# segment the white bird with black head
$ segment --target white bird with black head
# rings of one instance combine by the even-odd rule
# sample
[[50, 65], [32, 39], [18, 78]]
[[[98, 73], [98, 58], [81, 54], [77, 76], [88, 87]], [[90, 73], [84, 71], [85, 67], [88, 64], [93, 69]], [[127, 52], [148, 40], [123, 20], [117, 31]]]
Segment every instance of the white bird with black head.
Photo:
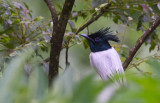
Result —
[[[107, 29], [102, 29], [90, 35], [83, 34], [79, 34], [84, 37], [88, 40], [90, 48], [92, 52], [90, 54], [89, 59], [90, 57], [90, 62], [91, 66], [95, 68], [97, 72], [103, 80], [108, 80], [108, 79], [112, 80], [117, 84], [124, 85], [125, 83], [124, 71], [122, 65], [120, 58], [118, 54], [114, 48], [110, 45], [108, 41], [120, 42], [117, 36], [115, 35], [111, 35], [112, 31], [109, 31], [110, 28], [105, 28]], [[118, 75], [118, 79], [113, 78], [115, 77], [113, 76]]]

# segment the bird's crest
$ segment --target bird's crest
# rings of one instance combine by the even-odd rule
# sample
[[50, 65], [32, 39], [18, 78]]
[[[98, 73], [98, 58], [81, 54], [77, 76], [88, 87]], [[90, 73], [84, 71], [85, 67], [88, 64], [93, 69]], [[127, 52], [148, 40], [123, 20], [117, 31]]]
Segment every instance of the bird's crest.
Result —
[[110, 27], [108, 27], [104, 29], [101, 29], [98, 31], [88, 36], [92, 38], [100, 37], [108, 41], [111, 40], [112, 41], [119, 42], [119, 40], [117, 36], [116, 35], [112, 35], [112, 31], [108, 31], [110, 30]]

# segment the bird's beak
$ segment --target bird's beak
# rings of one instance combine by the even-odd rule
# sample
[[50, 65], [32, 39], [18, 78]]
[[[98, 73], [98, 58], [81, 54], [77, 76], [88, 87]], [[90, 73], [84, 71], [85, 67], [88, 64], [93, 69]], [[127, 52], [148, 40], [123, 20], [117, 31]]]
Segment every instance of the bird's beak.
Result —
[[85, 34], [79, 34], [82, 36], [86, 38], [87, 40], [89, 37], [89, 36]]
[[84, 37], [88, 40], [92, 41], [94, 44], [94, 40], [87, 35], [85, 34], [79, 34]]

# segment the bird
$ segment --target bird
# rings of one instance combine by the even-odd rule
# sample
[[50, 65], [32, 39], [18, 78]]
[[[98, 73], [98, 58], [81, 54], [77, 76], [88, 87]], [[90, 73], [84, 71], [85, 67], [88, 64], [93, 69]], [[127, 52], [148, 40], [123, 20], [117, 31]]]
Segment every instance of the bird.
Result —
[[110, 27], [106, 27], [108, 28], [98, 30], [98, 31], [93, 33], [89, 35], [83, 34], [79, 34], [83, 37], [86, 38], [89, 44], [89, 45], [91, 52], [89, 56], [91, 66], [94, 68], [95, 68], [96, 72], [99, 74], [102, 79], [103, 80], [107, 81], [108, 80], [115, 81], [113, 82], [117, 85], [125, 85], [126, 83], [125, 77], [124, 74], [124, 70], [121, 62], [120, 57], [116, 50], [110, 45], [109, 41], [119, 42], [120, 41], [118, 37], [117, 36], [112, 34], [112, 31], [110, 31]]

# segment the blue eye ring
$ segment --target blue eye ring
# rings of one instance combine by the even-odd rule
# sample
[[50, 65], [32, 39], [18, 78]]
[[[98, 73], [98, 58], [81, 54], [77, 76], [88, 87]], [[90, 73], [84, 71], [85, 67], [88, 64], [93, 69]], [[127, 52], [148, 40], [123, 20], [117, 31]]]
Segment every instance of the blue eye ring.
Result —
[[100, 39], [101, 38], [97, 37], [95, 39], [96, 42], [100, 41]]

